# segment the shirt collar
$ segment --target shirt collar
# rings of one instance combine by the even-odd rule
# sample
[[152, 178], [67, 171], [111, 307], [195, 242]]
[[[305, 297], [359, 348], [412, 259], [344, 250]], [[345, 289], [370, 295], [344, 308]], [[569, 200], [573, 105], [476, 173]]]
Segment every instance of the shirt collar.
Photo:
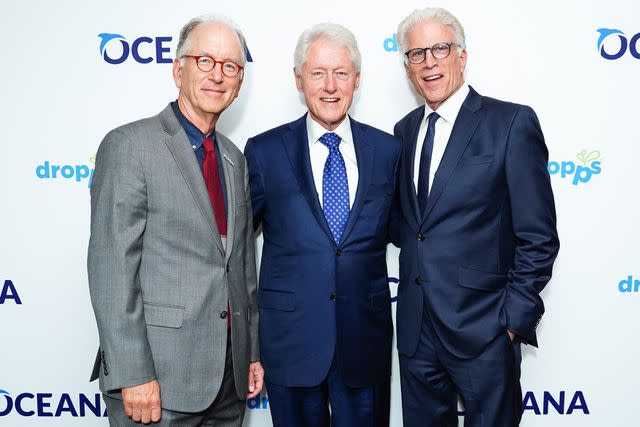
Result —
[[[200, 148], [204, 141], [206, 137], [197, 127], [188, 120], [180, 110], [177, 101], [171, 102], [171, 106], [177, 118], [184, 130], [193, 149], [196, 150]], [[210, 134], [215, 144], [215, 128]]]
[[[469, 92], [469, 87], [467, 83], [463, 83], [463, 85], [455, 92], [442, 104], [440, 106], [437, 111], [438, 115], [448, 123], [453, 125], [465, 99]], [[425, 102], [425, 112], [423, 120], [426, 120], [429, 114], [434, 111]]]
[[[319, 140], [321, 136], [328, 132], [325, 128], [314, 120], [311, 116], [311, 114], [307, 114], [306, 120], [306, 124], [309, 140], [309, 144], [320, 143]], [[337, 128], [331, 132], [337, 134], [342, 139], [342, 143], [353, 144], [353, 140], [349, 116], [347, 115]]]

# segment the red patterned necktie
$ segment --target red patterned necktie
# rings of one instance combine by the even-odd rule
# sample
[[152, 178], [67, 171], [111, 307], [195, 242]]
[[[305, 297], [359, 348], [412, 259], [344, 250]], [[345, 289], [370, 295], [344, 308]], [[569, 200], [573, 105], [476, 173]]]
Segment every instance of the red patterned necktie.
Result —
[[[203, 173], [205, 182], [211, 202], [218, 230], [222, 237], [226, 237], [227, 233], [227, 226], [226, 213], [224, 204], [224, 200], [214, 144], [211, 138], [207, 137], [203, 144], [205, 152], [203, 163]], [[228, 303], [227, 312], [227, 327], [230, 328], [231, 318], [230, 308]]]
[[227, 232], [227, 222], [224, 201], [216, 155], [213, 142], [211, 138], [207, 137], [203, 144], [205, 152], [203, 163], [203, 173], [205, 182], [211, 202], [218, 230], [221, 236], [226, 236]]

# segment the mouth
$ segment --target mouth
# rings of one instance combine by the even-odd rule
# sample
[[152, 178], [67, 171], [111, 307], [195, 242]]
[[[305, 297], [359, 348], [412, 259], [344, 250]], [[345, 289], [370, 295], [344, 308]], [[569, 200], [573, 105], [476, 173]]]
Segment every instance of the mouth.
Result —
[[442, 74], [435, 74], [423, 78], [424, 81], [427, 82], [432, 82], [440, 79], [444, 77], [443, 76]]
[[216, 89], [204, 88], [202, 90], [207, 93], [212, 94], [222, 94], [226, 91], [220, 89]]
[[338, 102], [341, 99], [339, 98], [327, 97], [323, 97], [319, 99], [323, 102], [332, 103]]

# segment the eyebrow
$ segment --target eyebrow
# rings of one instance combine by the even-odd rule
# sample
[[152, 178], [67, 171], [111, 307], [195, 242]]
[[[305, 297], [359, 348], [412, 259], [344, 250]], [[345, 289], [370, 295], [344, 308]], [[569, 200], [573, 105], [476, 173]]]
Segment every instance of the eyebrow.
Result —
[[235, 62], [239, 64], [240, 63], [240, 59], [232, 58], [227, 58], [219, 59], [217, 58], [212, 54], [208, 52], [203, 51], [199, 51], [199, 53], [195, 56], [207, 56], [216, 59], [216, 61], [231, 61]]

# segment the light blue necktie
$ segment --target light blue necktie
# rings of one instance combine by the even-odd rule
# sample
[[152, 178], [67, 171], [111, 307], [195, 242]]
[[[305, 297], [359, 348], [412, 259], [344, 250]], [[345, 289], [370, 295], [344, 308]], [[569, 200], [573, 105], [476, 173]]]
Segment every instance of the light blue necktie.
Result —
[[345, 162], [339, 150], [339, 145], [341, 138], [335, 133], [330, 132], [320, 136], [320, 142], [329, 147], [329, 154], [325, 163], [323, 174], [323, 211], [331, 232], [337, 245], [339, 244], [348, 218], [350, 209], [348, 183]]

